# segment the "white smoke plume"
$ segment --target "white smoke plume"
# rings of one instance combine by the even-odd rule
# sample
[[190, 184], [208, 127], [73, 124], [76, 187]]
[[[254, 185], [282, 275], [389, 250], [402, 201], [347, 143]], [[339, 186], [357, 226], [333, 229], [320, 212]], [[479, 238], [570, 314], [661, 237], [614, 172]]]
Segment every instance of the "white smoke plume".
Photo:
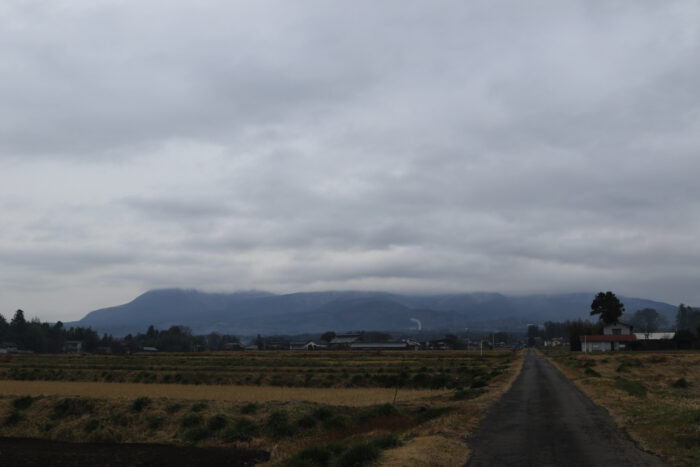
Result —
[[417, 324], [417, 329], [418, 331], [422, 330], [422, 325], [421, 321], [415, 318], [411, 318], [409, 319]]

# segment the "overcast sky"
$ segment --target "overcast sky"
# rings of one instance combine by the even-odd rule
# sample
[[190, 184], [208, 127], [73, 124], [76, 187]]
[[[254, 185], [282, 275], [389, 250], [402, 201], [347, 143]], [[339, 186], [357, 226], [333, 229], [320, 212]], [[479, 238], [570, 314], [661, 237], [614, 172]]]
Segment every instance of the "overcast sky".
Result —
[[419, 293], [493, 291], [511, 294], [612, 290], [619, 294], [700, 306], [700, 2], [484, 1], [455, 2], [371, 1], [12, 1], [0, 2], [0, 313], [9, 319], [17, 308], [43, 320], [76, 320], [95, 308], [125, 303], [151, 288], [180, 287], [217, 291], [256, 289], [277, 292], [353, 289]]

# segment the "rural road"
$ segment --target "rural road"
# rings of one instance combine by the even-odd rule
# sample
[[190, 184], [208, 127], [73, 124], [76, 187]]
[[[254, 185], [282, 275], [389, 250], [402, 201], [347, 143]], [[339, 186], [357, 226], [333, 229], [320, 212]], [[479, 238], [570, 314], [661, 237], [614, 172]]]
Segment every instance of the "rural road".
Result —
[[490, 410], [468, 442], [473, 452], [467, 467], [506, 466], [661, 466], [665, 465], [660, 459], [638, 449], [628, 437], [617, 429], [611, 417], [606, 410], [596, 405], [543, 357], [539, 356], [531, 349], [526, 349], [523, 369], [510, 390]]

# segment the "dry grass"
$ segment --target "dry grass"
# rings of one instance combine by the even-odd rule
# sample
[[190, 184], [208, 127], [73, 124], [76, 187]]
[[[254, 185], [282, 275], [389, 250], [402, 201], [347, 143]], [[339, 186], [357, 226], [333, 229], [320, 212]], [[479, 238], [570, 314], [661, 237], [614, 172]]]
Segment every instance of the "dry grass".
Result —
[[[642, 448], [660, 455], [671, 465], [700, 465], [700, 352], [682, 351], [650, 352], [628, 352], [608, 354], [586, 354], [561, 352], [546, 352], [550, 360], [586, 394], [596, 403], [608, 409], [618, 425], [625, 430]], [[686, 382], [686, 387], [674, 387], [674, 383], [682, 378]]]
[[[0, 395], [48, 395], [77, 396], [116, 399], [133, 399], [143, 396], [190, 400], [209, 400], [239, 402], [296, 401], [306, 401], [332, 405], [353, 406], [364, 406], [392, 402], [396, 389], [388, 388], [308, 388], [257, 386], [184, 385], [121, 383], [47, 381], [0, 381]], [[446, 390], [424, 390], [400, 389], [397, 395], [397, 402], [401, 402], [446, 394]]]

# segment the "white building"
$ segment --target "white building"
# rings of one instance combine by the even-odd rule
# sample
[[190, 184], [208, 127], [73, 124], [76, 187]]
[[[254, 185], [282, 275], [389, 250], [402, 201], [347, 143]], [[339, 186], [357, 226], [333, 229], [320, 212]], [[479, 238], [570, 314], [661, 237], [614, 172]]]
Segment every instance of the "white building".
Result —
[[672, 340], [675, 336], [675, 332], [648, 332], [644, 333], [634, 333], [636, 340], [644, 341], [651, 340]]

